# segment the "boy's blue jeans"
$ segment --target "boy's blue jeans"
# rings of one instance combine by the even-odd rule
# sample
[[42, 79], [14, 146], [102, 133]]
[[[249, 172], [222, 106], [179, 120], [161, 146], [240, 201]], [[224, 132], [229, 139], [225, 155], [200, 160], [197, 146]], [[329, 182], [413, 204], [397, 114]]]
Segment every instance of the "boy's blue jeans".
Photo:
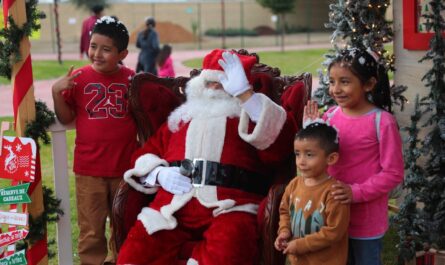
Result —
[[361, 239], [351, 239], [350, 237], [349, 242], [348, 265], [382, 265], [381, 253], [382, 249], [382, 238], [365, 240]]

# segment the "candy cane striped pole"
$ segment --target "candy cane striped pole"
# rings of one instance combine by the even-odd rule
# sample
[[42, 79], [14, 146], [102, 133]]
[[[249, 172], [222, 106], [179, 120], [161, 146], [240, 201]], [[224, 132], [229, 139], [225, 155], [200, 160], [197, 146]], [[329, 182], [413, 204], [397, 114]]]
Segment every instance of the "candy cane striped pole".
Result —
[[[30, 44], [29, 39], [26, 35], [20, 42], [20, 53], [22, 60], [12, 66], [13, 105], [14, 113], [15, 127], [17, 136], [24, 136], [25, 132], [26, 124], [35, 119], [35, 106], [34, 91], [32, 75], [32, 68], [30, 52]], [[32, 201], [28, 208], [28, 213], [35, 218], [40, 217], [44, 210], [40, 164], [40, 158], [37, 152], [37, 160], [35, 181], [31, 185], [28, 191], [30, 197]], [[27, 253], [28, 264], [35, 265], [43, 265], [48, 264], [47, 247], [46, 234], [45, 237], [29, 246]], [[3, 0], [3, 13], [10, 15], [18, 26], [20, 26], [26, 23], [26, 11], [25, 0]]]

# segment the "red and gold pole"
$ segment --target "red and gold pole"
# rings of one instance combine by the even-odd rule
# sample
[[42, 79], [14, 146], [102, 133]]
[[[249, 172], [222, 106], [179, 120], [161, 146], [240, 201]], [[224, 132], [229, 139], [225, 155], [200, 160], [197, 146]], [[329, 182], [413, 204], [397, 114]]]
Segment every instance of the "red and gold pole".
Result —
[[[22, 61], [15, 63], [12, 67], [13, 103], [15, 126], [17, 136], [24, 136], [25, 132], [26, 124], [35, 119], [35, 105], [33, 81], [29, 38], [25, 35], [20, 42], [20, 54]], [[28, 208], [28, 212], [34, 219], [42, 215], [44, 208], [39, 154], [37, 151], [36, 172], [35, 181], [30, 186], [28, 192], [32, 201]], [[25, 0], [4, 0], [3, 5], [4, 15], [10, 15], [19, 27], [27, 22]], [[29, 246], [27, 253], [27, 262], [32, 265], [36, 264], [41, 265], [48, 264], [47, 247], [46, 234], [45, 237]]]

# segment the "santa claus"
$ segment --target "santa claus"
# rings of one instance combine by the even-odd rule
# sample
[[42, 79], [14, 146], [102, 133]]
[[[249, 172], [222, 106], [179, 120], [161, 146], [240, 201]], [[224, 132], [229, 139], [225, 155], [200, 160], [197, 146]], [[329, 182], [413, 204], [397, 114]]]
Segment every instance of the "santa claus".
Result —
[[[200, 241], [194, 248], [187, 264], [254, 264], [258, 256], [257, 212], [259, 203], [265, 196], [272, 181], [270, 171], [275, 166], [292, 152], [292, 142], [295, 130], [294, 124], [283, 108], [261, 93], [254, 93], [249, 82], [251, 69], [256, 62], [257, 58], [217, 49], [209, 53], [203, 60], [203, 69], [200, 75], [190, 80], [186, 88], [187, 101], [171, 113], [166, 123], [146, 143], [138, 152], [133, 168], [125, 172], [124, 179], [137, 190], [146, 193], [157, 193], [155, 198], [148, 207], [143, 208], [119, 253], [118, 264], [176, 264], [179, 251], [184, 242], [195, 240]], [[194, 169], [191, 177], [182, 175], [179, 166], [184, 159], [192, 160]]]

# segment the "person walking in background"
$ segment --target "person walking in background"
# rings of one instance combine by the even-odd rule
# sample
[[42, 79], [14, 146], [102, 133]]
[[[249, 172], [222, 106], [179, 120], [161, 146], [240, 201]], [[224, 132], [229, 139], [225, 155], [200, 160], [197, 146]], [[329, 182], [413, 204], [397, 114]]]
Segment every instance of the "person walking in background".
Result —
[[82, 24], [81, 36], [80, 45], [80, 58], [83, 59], [84, 55], [88, 57], [88, 52], [90, 41], [91, 36], [91, 32], [97, 20], [102, 17], [104, 8], [102, 5], [96, 5], [91, 8], [91, 16], [85, 19]]
[[108, 251], [106, 234], [106, 219], [111, 216], [112, 202], [124, 172], [130, 167], [130, 162], [126, 159], [137, 149], [136, 126], [128, 110], [128, 89], [131, 77], [135, 74], [133, 70], [118, 63], [128, 55], [127, 47], [129, 40], [128, 30], [123, 23], [105, 15], [94, 26], [88, 52], [91, 63], [74, 71], [72, 66], [67, 75], [54, 83], [52, 90], [55, 110], [57, 117], [61, 123], [66, 124], [76, 120], [76, 133], [73, 170], [75, 177], [78, 223], [79, 228], [78, 251], [81, 265], [102, 264], [114, 264], [117, 255], [114, 245], [114, 239], [109, 239], [110, 254]]
[[164, 44], [158, 56], [157, 57], [156, 62], [158, 69], [158, 76], [161, 77], [175, 77], [175, 73], [171, 56], [172, 48], [169, 44]]
[[136, 68], [136, 73], [141, 71], [151, 73], [157, 76], [156, 62], [156, 58], [159, 52], [159, 39], [158, 34], [155, 29], [156, 23], [153, 17], [148, 17], [145, 22], [146, 26], [145, 30], [144, 30], [138, 34], [136, 42], [136, 47], [141, 50], [138, 57], [138, 62]]
[[[392, 114], [383, 109], [390, 109], [391, 100], [389, 90], [389, 82], [383, 66], [378, 63], [377, 56], [370, 51], [349, 48], [339, 51], [328, 66], [329, 80], [329, 93], [338, 105], [331, 108], [322, 117], [339, 130], [340, 157], [338, 162], [328, 168], [328, 173], [339, 181], [334, 186], [334, 198], [345, 204], [351, 204], [349, 231], [349, 250], [348, 265], [382, 265], [381, 255], [382, 245], [382, 238], [388, 228], [388, 194], [393, 189], [403, 180], [404, 172], [404, 164], [402, 150], [402, 143], [397, 122]], [[309, 101], [304, 110], [304, 120], [319, 118], [317, 102]]]
[[318, 264], [345, 265], [347, 260], [348, 252], [348, 246], [349, 204], [342, 204], [332, 196], [333, 185], [336, 181], [327, 172], [328, 166], [336, 163], [339, 156], [338, 132], [319, 118], [306, 125], [296, 136], [294, 143], [295, 160], [299, 175], [288, 184], [282, 198], [279, 211], [280, 215], [278, 234], [274, 244], [276, 249], [288, 255], [288, 259], [292, 265], [314, 265]]

